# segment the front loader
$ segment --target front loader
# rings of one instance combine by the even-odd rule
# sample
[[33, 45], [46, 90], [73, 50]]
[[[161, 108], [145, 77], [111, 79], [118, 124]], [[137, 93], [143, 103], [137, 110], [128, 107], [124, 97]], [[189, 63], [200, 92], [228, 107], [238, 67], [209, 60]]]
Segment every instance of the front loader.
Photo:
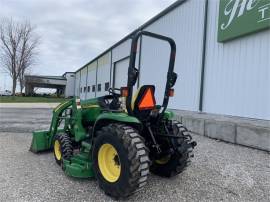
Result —
[[[153, 33], [144, 31], [138, 31], [132, 38], [127, 86], [122, 87], [121, 89], [111, 88], [108, 95], [97, 98], [85, 100], [81, 100], [75, 98], [61, 104], [54, 109], [51, 125], [49, 131], [37, 131], [33, 133], [33, 138], [30, 150], [36, 153], [48, 150], [53, 150], [56, 163], [59, 164], [67, 175], [80, 178], [96, 177], [99, 185], [104, 192], [114, 198], [124, 198], [129, 196], [146, 184], [149, 171], [157, 175], [165, 177], [172, 177], [182, 172], [187, 166], [193, 156], [192, 151], [196, 144], [183, 124], [173, 119], [173, 113], [167, 110], [169, 99], [174, 93], [173, 87], [177, 79], [177, 75], [174, 71], [174, 66], [176, 51], [176, 46], [173, 39]], [[138, 39], [143, 36], [152, 37], [160, 40], [167, 41], [170, 45], [171, 49], [169, 65], [163, 103], [157, 104], [155, 98], [155, 86], [150, 84], [141, 86], [134, 95], [133, 88], [137, 80], [139, 74], [139, 70], [135, 66]]]

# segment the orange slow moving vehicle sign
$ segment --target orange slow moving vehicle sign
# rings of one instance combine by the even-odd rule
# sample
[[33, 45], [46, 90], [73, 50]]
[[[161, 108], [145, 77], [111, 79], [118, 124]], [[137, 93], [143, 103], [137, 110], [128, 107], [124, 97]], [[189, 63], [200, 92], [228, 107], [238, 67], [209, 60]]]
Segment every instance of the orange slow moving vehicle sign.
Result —
[[146, 89], [146, 90], [138, 106], [139, 110], [153, 109], [154, 108], [156, 103], [155, 100], [153, 92], [154, 91], [150, 88]]

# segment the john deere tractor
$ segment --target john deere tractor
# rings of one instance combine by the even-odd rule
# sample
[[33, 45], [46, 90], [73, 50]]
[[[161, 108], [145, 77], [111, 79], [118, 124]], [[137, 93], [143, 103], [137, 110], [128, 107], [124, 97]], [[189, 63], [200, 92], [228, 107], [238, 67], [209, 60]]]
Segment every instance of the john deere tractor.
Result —
[[[141, 188], [146, 184], [149, 171], [157, 175], [165, 177], [172, 177], [182, 172], [188, 165], [192, 156], [192, 151], [196, 144], [187, 130], [181, 123], [173, 119], [173, 113], [167, 110], [169, 98], [173, 96], [174, 92], [173, 87], [177, 79], [177, 75], [174, 71], [174, 66], [176, 51], [176, 46], [173, 39], [153, 33], [144, 31], [140, 31], [133, 35], [131, 47], [127, 86], [120, 89], [113, 88], [109, 89], [108, 95], [94, 99], [82, 100], [75, 98], [61, 104], [54, 109], [50, 129], [47, 131], [37, 131], [33, 133], [33, 138], [30, 150], [36, 153], [51, 149], [54, 153], [55, 161], [63, 170], [67, 175], [79, 178], [86, 178], [95, 177], [100, 187], [107, 194], [115, 198], [124, 198], [129, 196]], [[139, 71], [135, 66], [138, 39], [142, 36], [146, 36], [169, 42], [171, 48], [169, 66], [167, 74], [167, 79], [163, 101], [160, 105], [156, 104], [155, 95], [155, 85], [142, 85], [134, 95], [133, 89], [138, 77]]]

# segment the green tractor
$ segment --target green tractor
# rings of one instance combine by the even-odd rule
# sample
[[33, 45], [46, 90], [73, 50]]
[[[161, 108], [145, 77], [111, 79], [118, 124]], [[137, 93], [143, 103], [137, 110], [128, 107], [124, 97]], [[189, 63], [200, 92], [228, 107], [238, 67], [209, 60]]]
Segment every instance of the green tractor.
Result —
[[[190, 158], [193, 157], [192, 151], [196, 144], [187, 130], [181, 123], [173, 119], [173, 113], [166, 110], [169, 99], [174, 93], [173, 87], [177, 78], [177, 74], [173, 71], [174, 67], [176, 48], [175, 42], [170, 38], [153, 33], [144, 31], [139, 31], [132, 38], [127, 86], [120, 89], [110, 89], [108, 95], [102, 97], [86, 100], [72, 99], [57, 106], [53, 111], [53, 115], [49, 131], [37, 131], [33, 133], [33, 138], [30, 150], [35, 153], [49, 150], [53, 150], [56, 163], [60, 165], [64, 172], [69, 176], [80, 178], [86, 178], [95, 177], [100, 187], [108, 195], [114, 198], [124, 198], [129, 196], [141, 188], [146, 184], [149, 171], [157, 175], [165, 177], [172, 177], [182, 172], [190, 162]], [[166, 41], [170, 44], [171, 50], [164, 99], [162, 105], [157, 105], [155, 99], [155, 85], [144, 85], [139, 88], [136, 94], [133, 95], [133, 88], [137, 80], [139, 72], [135, 67], [136, 55], [138, 39], [142, 35]]]

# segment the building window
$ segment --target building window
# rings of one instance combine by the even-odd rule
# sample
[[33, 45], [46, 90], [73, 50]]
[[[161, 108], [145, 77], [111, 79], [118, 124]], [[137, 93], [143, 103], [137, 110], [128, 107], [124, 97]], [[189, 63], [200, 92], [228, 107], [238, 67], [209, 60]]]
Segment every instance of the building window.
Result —
[[86, 87], [84, 87], [84, 92], [86, 92]]
[[101, 90], [101, 84], [98, 84], [98, 92], [102, 91]]
[[88, 92], [90, 92], [90, 86], [88, 86], [87, 91]]
[[74, 77], [74, 75], [70, 75], [70, 77]]
[[80, 91], [82, 94], [82, 88], [81, 86]]
[[95, 85], [92, 85], [92, 92], [95, 92]]
[[109, 91], [108, 90], [110, 86], [109, 82], [106, 82], [105, 85], [105, 91]]

